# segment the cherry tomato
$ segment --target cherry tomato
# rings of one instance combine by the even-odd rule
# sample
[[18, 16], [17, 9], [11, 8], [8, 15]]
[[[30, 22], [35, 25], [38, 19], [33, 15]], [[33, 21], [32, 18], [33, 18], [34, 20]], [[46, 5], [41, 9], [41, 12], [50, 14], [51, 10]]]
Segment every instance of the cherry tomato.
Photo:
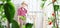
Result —
[[47, 23], [50, 25], [53, 23], [51, 21]]
[[52, 16], [55, 16], [55, 13], [52, 13]]

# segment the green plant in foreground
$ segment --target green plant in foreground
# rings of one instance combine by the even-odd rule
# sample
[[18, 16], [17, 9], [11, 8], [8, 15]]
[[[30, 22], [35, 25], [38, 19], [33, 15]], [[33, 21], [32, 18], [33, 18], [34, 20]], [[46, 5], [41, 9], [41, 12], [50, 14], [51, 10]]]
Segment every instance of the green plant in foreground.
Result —
[[1, 1], [2, 1], [2, 5], [4, 10], [5, 16], [8, 22], [8, 28], [10, 28], [10, 23], [12, 23], [12, 28], [19, 28], [19, 27], [18, 23], [14, 20], [15, 9], [14, 5], [11, 1], [11, 0], [0, 0]]

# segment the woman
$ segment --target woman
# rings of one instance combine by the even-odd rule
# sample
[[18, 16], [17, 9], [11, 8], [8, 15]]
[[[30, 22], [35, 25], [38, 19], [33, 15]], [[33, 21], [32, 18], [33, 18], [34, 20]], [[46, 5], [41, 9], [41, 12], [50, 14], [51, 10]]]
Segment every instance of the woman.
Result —
[[29, 6], [24, 2], [23, 3], [22, 1], [21, 6], [18, 10], [18, 21], [20, 25], [20, 28], [22, 28], [23, 24], [25, 24], [26, 20], [26, 17], [27, 11], [25, 7]]

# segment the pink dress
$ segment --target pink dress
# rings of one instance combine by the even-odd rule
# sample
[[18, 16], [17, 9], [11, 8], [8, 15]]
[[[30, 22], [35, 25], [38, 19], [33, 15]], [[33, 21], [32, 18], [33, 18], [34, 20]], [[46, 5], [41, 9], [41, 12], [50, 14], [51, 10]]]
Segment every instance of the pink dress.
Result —
[[18, 9], [18, 15], [21, 16], [26, 16], [27, 10], [24, 8], [22, 7]]
[[[27, 12], [27, 10], [25, 8], [21, 7], [18, 9], [18, 16], [26, 16]], [[20, 28], [22, 28], [23, 23], [24, 23], [22, 19], [19, 19], [20, 24]]]

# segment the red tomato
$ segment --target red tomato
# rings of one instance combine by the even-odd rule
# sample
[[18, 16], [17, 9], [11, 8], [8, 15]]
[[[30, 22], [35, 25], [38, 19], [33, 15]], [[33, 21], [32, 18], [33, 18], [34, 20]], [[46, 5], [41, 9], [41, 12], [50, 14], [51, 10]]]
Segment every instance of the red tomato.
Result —
[[51, 22], [47, 23], [50, 25], [53, 23]]
[[55, 16], [54, 12], [53, 14], [52, 12], [52, 16]]

